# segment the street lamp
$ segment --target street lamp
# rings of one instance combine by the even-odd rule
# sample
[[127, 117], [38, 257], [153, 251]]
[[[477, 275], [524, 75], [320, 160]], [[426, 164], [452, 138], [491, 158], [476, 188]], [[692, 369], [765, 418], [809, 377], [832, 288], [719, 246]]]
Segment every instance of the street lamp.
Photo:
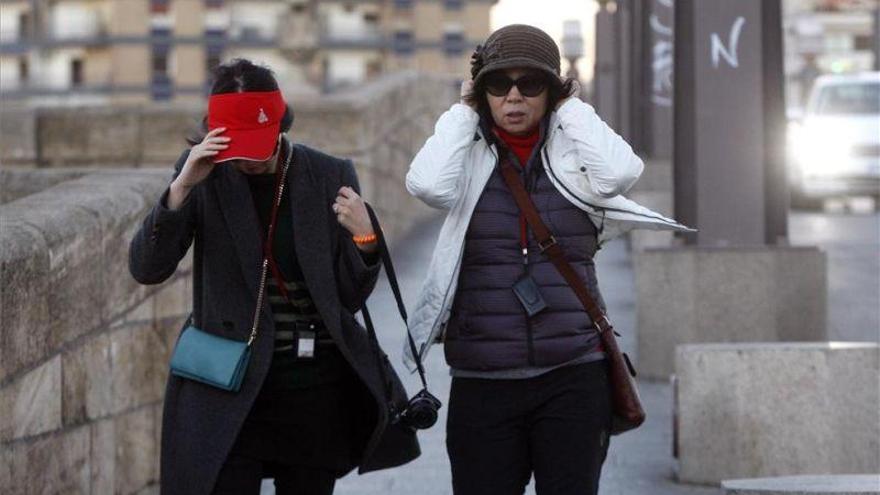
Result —
[[581, 25], [579, 20], [566, 20], [563, 24], [562, 51], [562, 55], [569, 63], [569, 67], [566, 76], [574, 79], [579, 80], [579, 75], [576, 64], [578, 59], [584, 55], [584, 40], [581, 33]]

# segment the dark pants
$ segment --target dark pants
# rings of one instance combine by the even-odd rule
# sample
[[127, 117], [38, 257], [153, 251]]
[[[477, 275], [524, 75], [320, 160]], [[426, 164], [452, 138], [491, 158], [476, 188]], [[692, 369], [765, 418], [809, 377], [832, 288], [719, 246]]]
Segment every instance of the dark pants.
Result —
[[[241, 455], [232, 454], [226, 460], [218, 476], [212, 495], [256, 495], [260, 493], [261, 482], [265, 471], [269, 467], [266, 462]], [[272, 468], [275, 473], [275, 491], [277, 495], [329, 495], [333, 493], [336, 479], [335, 474], [331, 470], [298, 466], [289, 466], [279, 465]]]
[[447, 448], [451, 463], [454, 495], [521, 495], [533, 472], [538, 495], [597, 495], [602, 464], [607, 454], [611, 417], [611, 410], [606, 360], [559, 368], [536, 378], [520, 380], [453, 378], [447, 427]]

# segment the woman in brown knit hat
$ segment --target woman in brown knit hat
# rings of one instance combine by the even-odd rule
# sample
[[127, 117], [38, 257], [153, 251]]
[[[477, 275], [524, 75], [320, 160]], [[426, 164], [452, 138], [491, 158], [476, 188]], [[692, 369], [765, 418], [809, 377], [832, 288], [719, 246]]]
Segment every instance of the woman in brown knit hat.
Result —
[[[541, 251], [500, 170], [512, 165], [545, 223], [593, 297], [604, 310], [592, 258], [603, 241], [635, 227], [680, 230], [686, 228], [622, 197], [642, 173], [643, 163], [626, 142], [598, 117], [592, 107], [576, 97], [577, 83], [560, 78], [560, 54], [555, 42], [543, 31], [527, 25], [511, 25], [495, 31], [473, 54], [470, 80], [462, 84], [462, 100], [441, 116], [432, 135], [412, 162], [406, 182], [409, 192], [435, 208], [449, 209], [424, 285], [409, 323], [424, 359], [432, 343], [442, 339], [453, 378], [447, 427], [447, 443], [455, 495], [520, 495], [534, 473], [538, 495], [597, 494], [601, 469], [609, 445], [611, 414], [606, 358], [596, 328], [571, 288]], [[412, 367], [412, 356], [406, 348], [406, 363]]]

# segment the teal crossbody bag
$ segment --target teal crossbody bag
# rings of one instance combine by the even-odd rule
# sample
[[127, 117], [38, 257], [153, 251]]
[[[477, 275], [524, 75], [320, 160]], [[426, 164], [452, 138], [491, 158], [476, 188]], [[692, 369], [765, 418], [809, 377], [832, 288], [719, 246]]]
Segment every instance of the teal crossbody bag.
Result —
[[[222, 337], [202, 330], [193, 325], [191, 315], [176, 345], [170, 361], [170, 372], [174, 375], [236, 393], [240, 388], [249, 363], [252, 345], [257, 333], [260, 310], [262, 306], [269, 258], [264, 257], [256, 306], [250, 336], [246, 342]], [[287, 173], [292, 155], [292, 147], [288, 145], [289, 152], [282, 172], [273, 207], [273, 212], [268, 237], [272, 239], [277, 212], [283, 193]]]
[[229, 391], [237, 392], [240, 388], [250, 357], [250, 347], [247, 343], [217, 336], [201, 330], [192, 325], [188, 325], [179, 339], [170, 363], [171, 373], [177, 376], [193, 380]]

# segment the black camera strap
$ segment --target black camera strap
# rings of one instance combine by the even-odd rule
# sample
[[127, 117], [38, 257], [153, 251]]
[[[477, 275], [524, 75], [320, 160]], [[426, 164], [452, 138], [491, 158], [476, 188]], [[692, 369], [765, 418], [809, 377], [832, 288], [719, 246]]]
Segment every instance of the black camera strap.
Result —
[[[378, 251], [396, 302], [398, 310], [406, 328], [409, 347], [413, 355], [423, 388], [427, 389], [427, 383], [423, 364], [413, 337], [408, 326], [408, 318], [391, 257], [383, 231], [374, 210], [369, 204], [365, 203], [374, 232], [377, 237]], [[392, 406], [391, 399], [391, 383], [382, 362], [382, 355], [372, 320], [365, 301], [361, 304], [361, 311], [374, 354], [376, 355], [377, 363], [385, 388], [386, 398]], [[350, 262], [346, 256], [346, 262]], [[349, 264], [349, 270], [353, 272]]]

